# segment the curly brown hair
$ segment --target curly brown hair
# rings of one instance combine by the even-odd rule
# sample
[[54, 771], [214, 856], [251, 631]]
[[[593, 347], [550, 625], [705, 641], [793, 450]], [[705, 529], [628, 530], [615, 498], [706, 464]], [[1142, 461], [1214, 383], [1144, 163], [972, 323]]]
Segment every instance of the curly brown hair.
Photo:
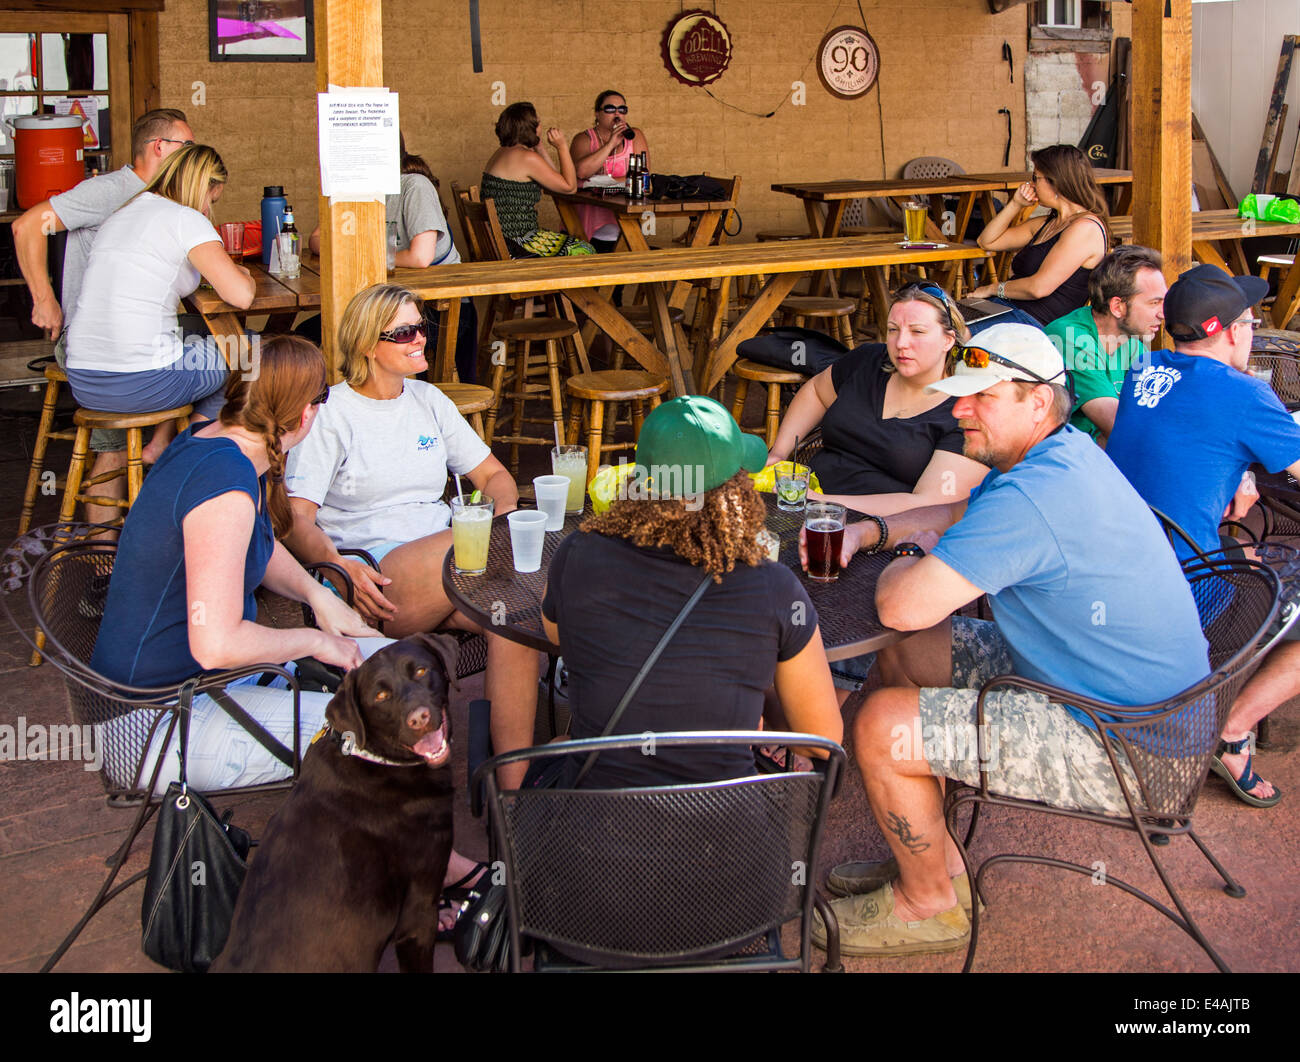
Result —
[[766, 507], [754, 488], [749, 475], [742, 469], [724, 483], [703, 493], [703, 505], [692, 511], [685, 500], [678, 498], [651, 500], [617, 499], [606, 514], [586, 518], [581, 526], [582, 530], [629, 540], [640, 547], [666, 547], [687, 561], [713, 574], [715, 582], [721, 582], [721, 576], [735, 568], [737, 562], [757, 567], [767, 555], [755, 538], [764, 525]]

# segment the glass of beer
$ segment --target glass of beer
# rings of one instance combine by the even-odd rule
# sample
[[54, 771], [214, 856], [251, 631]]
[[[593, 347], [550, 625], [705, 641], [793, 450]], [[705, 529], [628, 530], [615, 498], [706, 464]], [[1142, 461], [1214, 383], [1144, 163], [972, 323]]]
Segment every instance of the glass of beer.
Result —
[[838, 580], [846, 511], [845, 506], [828, 502], [808, 502], [805, 511], [805, 536], [808, 561], [807, 568], [808, 577], [816, 581], [829, 582]]
[[486, 570], [494, 508], [494, 501], [486, 497], [475, 503], [466, 498], [451, 498], [453, 543], [453, 561], [456, 571], [461, 574], [479, 575]]
[[905, 227], [905, 235], [904, 246], [925, 242], [928, 205], [924, 197], [920, 197], [905, 200], [903, 204]]

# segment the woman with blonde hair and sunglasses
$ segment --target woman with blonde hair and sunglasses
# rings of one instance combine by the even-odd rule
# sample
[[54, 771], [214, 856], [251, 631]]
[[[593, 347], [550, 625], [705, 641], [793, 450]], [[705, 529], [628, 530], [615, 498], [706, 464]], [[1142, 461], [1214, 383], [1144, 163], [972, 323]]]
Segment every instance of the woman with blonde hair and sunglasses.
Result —
[[[443, 560], [451, 544], [450, 509], [443, 499], [450, 473], [460, 474], [466, 492], [477, 489], [494, 501], [496, 516], [517, 508], [518, 491], [511, 475], [442, 392], [412, 375], [427, 371], [425, 327], [420, 298], [399, 284], [376, 284], [351, 298], [342, 316], [337, 341], [344, 381], [335, 385], [311, 437], [289, 457], [287, 484], [295, 519], [287, 545], [304, 563], [329, 562], [345, 568], [355, 588], [357, 608], [368, 620], [385, 622], [385, 633], [396, 637], [444, 626], [479, 632], [479, 625], [453, 608], [441, 583]], [[537, 653], [488, 632], [486, 695], [492, 703], [492, 736], [497, 753], [531, 744], [538, 675]], [[338, 553], [341, 548], [364, 549], [375, 558], [379, 569]]]
[[[90, 254], [67, 338], [67, 376], [74, 396], [82, 406], [108, 412], [152, 412], [192, 403], [198, 419], [211, 419], [220, 410], [229, 369], [227, 359], [211, 337], [183, 336], [176, 305], [197, 288], [202, 276], [223, 300], [241, 309], [250, 306], [256, 290], [249, 271], [231, 261], [211, 220], [212, 207], [222, 195], [228, 171], [214, 148], [191, 144], [172, 153], [144, 189], [115, 212], [100, 228]], [[158, 458], [164, 433], [159, 430], [146, 453], [146, 462]]]

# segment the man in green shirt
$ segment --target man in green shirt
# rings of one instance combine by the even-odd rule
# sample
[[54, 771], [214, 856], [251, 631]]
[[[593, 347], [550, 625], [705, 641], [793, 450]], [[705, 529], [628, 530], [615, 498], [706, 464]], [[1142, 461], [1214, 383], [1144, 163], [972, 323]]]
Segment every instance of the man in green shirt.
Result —
[[1127, 244], [1106, 255], [1093, 270], [1089, 282], [1089, 304], [1051, 322], [1045, 330], [1060, 351], [1075, 385], [1076, 399], [1070, 424], [1086, 432], [1102, 445], [1113, 428], [1121, 385], [1132, 362], [1142, 356], [1163, 322], [1163, 299], [1167, 289], [1160, 256], [1155, 250]]

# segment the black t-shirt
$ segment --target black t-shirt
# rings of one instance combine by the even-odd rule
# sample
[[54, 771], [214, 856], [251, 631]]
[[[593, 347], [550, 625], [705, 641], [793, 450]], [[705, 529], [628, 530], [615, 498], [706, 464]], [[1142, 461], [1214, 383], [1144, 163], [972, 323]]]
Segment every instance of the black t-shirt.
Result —
[[[796, 576], [785, 566], [767, 561], [756, 567], [740, 565], [706, 590], [647, 676], [615, 729], [618, 734], [699, 730], [751, 730], [759, 727], [765, 690], [772, 685], [776, 664], [794, 657], [806, 646], [818, 622], [814, 607]], [[560, 627], [560, 643], [569, 676], [573, 739], [598, 737], [638, 670], [702, 579], [704, 572], [669, 550], [638, 547], [626, 540], [578, 531], [560, 544], [550, 565], [542, 613]], [[753, 774], [753, 758], [744, 748], [687, 754], [662, 749], [649, 756], [638, 751], [602, 753], [582, 784], [586, 788], [695, 783]]]
[[836, 398], [821, 421], [823, 448], [810, 462], [824, 493], [844, 495], [865, 495], [912, 492], [936, 450], [961, 454], [964, 440], [952, 414], [955, 398], [949, 398], [936, 407], [910, 418], [882, 418], [882, 412], [888, 375], [882, 368], [889, 362], [886, 344], [864, 344], [838, 360], [830, 370]]

